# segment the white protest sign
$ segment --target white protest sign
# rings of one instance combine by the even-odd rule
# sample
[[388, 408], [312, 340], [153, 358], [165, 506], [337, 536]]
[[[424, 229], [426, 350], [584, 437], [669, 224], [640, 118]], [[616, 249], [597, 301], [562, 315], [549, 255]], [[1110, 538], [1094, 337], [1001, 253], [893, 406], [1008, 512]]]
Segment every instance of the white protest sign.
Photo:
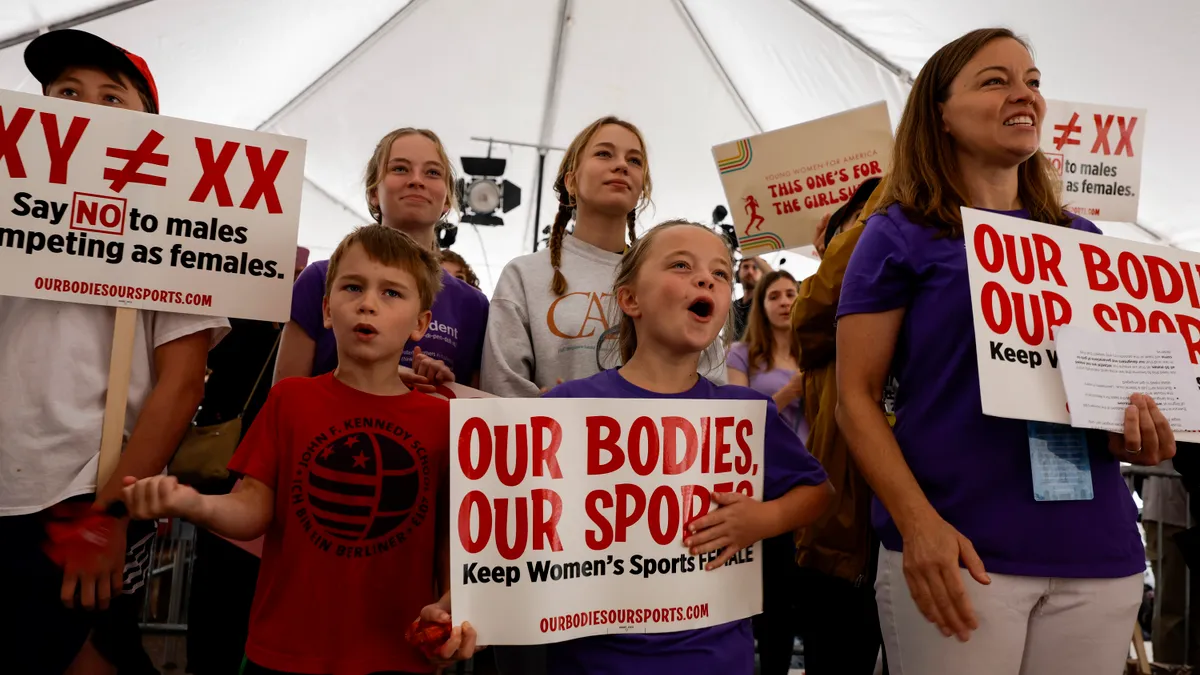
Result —
[[761, 543], [740, 550], [729, 564], [709, 572], [703, 567], [718, 554], [691, 556], [683, 544], [684, 526], [713, 507], [711, 492], [738, 491], [762, 499], [766, 407], [764, 401], [588, 399], [489, 399], [451, 401], [451, 464], [450, 468], [451, 586], [455, 622], [469, 621], [478, 631], [481, 643], [500, 645], [553, 643], [591, 635], [669, 632], [706, 627], [748, 617], [762, 611]]
[[14, 92], [0, 91], [0, 295], [197, 314], [286, 321], [289, 314], [305, 153], [304, 140]]
[[1170, 333], [1116, 333], [1084, 328], [1076, 323], [1058, 328], [1056, 343], [1072, 426], [1122, 433], [1125, 427], [1125, 417], [1131, 394], [1142, 393], [1150, 396], [1175, 431], [1200, 430], [1200, 390], [1196, 385], [1184, 340], [1179, 335]]
[[[1112, 332], [1153, 333], [1178, 333], [1185, 343], [1196, 383], [1200, 378], [1200, 253], [1106, 237], [1092, 233], [1039, 223], [974, 209], [962, 208], [983, 413], [994, 416], [1064, 424], [1071, 422], [1054, 339], [1058, 327], [1070, 325]], [[1179, 440], [1200, 442], [1200, 433], [1177, 433]]]
[[1146, 110], [1049, 100], [1042, 127], [1041, 148], [1062, 179], [1064, 196], [1068, 209], [1092, 220], [1135, 222], [1137, 218]]
[[888, 170], [892, 143], [891, 125], [885, 101], [831, 116], [715, 146], [713, 153], [737, 231], [740, 250], [748, 255], [759, 255], [773, 250], [790, 249], [810, 244], [822, 217], [837, 210], [867, 178], [883, 175]]

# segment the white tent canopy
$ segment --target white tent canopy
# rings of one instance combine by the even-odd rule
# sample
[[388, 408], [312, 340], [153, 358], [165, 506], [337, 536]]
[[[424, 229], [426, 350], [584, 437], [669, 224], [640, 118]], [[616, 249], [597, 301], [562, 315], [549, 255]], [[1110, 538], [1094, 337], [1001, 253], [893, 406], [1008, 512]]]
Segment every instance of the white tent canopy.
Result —
[[[615, 114], [639, 124], [647, 138], [656, 207], [642, 216], [640, 227], [675, 216], [710, 222], [713, 208], [725, 201], [709, 149], [719, 143], [885, 99], [898, 120], [912, 75], [937, 48], [972, 28], [1003, 24], [1032, 39], [1048, 98], [1148, 108], [1139, 224], [1101, 223], [1108, 234], [1200, 249], [1200, 224], [1187, 214], [1200, 212], [1200, 191], [1189, 189], [1190, 162], [1200, 156], [1200, 139], [1190, 122], [1200, 104], [1192, 79], [1200, 60], [1200, 4], [1189, 0], [1154, 0], [1134, 5], [1113, 0], [752, 0], [144, 0], [6, 0], [0, 14], [0, 88], [39, 91], [21, 60], [26, 43], [39, 31], [66, 24], [94, 32], [145, 57], [156, 75], [164, 114], [306, 138], [308, 143], [299, 243], [312, 249], [314, 259], [325, 257], [350, 228], [368, 221], [361, 181], [364, 165], [378, 137], [398, 126], [430, 127], [442, 136], [452, 157], [486, 155], [489, 146], [470, 138], [482, 137], [564, 148], [578, 130], [600, 115]], [[507, 260], [532, 250], [538, 151], [527, 147], [495, 145], [492, 154], [509, 160], [504, 178], [523, 188], [523, 203], [497, 227], [461, 227], [454, 248], [472, 263], [488, 293]], [[562, 152], [549, 151], [540, 224], [551, 222], [556, 205], [550, 186]], [[786, 266], [799, 275], [810, 274], [816, 264], [790, 252]]]

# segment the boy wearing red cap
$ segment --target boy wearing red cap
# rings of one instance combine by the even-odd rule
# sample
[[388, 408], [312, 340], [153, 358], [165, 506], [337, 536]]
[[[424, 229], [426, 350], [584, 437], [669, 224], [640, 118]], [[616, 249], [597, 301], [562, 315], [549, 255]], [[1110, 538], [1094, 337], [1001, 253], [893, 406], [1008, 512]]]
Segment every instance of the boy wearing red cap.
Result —
[[[72, 519], [90, 506], [99, 512], [120, 496], [123, 475], [150, 476], [161, 474], [195, 413], [203, 393], [206, 355], [230, 328], [223, 318], [145, 311], [139, 313], [124, 432], [125, 446], [112, 482], [95, 484], [115, 317], [115, 308], [0, 296], [0, 430], [0, 542], [0, 577], [8, 581], [3, 606], [11, 619], [0, 633], [0, 661], [5, 672], [38, 674], [83, 673], [157, 674], [141, 647], [137, 619], [140, 607], [133, 594], [148, 580], [153, 523], [129, 527], [127, 518], [110, 522], [114, 533], [103, 555], [56, 565], [42, 551], [48, 523]], [[143, 112], [158, 113], [158, 89], [144, 60], [96, 36], [75, 29], [46, 32], [31, 42], [24, 53], [27, 66], [49, 96]]]

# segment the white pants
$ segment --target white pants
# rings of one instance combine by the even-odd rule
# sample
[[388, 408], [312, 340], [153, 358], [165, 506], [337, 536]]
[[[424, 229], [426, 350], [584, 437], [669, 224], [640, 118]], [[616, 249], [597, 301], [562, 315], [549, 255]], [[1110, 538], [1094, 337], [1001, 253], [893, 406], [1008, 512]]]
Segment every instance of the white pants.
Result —
[[935, 625], [924, 618], [912, 598], [902, 568], [902, 554], [881, 548], [876, 593], [890, 675], [1107, 675], [1123, 674], [1143, 589], [1142, 575], [1113, 579], [1068, 579], [990, 574], [991, 585], [978, 584], [965, 570], [960, 570], [980, 627], [963, 644], [955, 637], [944, 637]]

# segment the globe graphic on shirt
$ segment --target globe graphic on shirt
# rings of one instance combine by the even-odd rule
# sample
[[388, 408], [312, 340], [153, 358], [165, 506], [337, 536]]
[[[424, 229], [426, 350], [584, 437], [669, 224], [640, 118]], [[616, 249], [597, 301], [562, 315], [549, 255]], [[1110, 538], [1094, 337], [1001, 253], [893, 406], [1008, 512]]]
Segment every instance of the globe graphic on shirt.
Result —
[[411, 516], [421, 490], [421, 474], [411, 452], [388, 435], [369, 432], [353, 432], [335, 439], [320, 450], [311, 464], [306, 483], [308, 505], [314, 520], [327, 536], [339, 540], [366, 541], [388, 535]]

